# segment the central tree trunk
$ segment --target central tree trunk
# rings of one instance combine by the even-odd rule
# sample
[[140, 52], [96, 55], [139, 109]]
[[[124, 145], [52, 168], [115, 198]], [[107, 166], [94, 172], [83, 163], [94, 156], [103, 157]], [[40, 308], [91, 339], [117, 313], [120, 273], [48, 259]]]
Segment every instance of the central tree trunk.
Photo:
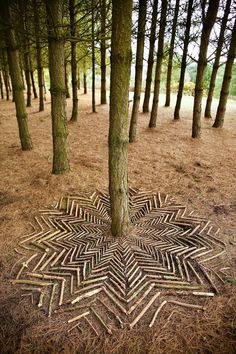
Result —
[[67, 128], [67, 124], [65, 108], [66, 103], [65, 96], [66, 93], [64, 65], [65, 61], [64, 54], [64, 43], [62, 29], [62, 12], [63, 0], [46, 0], [47, 10], [47, 15], [49, 27], [48, 31], [49, 53], [50, 84], [51, 102], [52, 127], [53, 143], [53, 166], [52, 173], [57, 174], [63, 173], [69, 170], [69, 165], [67, 147], [67, 137], [68, 133]]
[[109, 130], [109, 184], [111, 215], [111, 231], [113, 236], [122, 237], [127, 235], [130, 229], [129, 206], [128, 179], [128, 109], [129, 84], [131, 57], [131, 34], [132, 12], [132, 0], [112, 0], [113, 7], [112, 12], [112, 32], [111, 55], [111, 71], [110, 94], [110, 112], [109, 117], [110, 121]]

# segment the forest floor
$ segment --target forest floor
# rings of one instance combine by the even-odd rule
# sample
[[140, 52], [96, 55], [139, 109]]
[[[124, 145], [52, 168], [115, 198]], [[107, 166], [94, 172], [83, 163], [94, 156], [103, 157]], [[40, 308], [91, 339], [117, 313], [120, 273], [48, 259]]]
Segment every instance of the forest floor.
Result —
[[[10, 282], [12, 266], [19, 257], [14, 250], [21, 236], [26, 234], [30, 229], [29, 224], [41, 208], [55, 203], [62, 196], [98, 189], [108, 190], [108, 149], [107, 145], [108, 129], [108, 105], [96, 107], [98, 113], [91, 114], [91, 94], [86, 95], [79, 94], [79, 118], [77, 123], [69, 124], [69, 148], [71, 172], [65, 175], [57, 176], [51, 174], [52, 158], [52, 148], [50, 106], [50, 97], [47, 98], [44, 112], [38, 112], [38, 100], [33, 100], [33, 106], [28, 109], [29, 117], [29, 125], [34, 147], [32, 151], [21, 152], [13, 102], [0, 101], [0, 178], [0, 250], [0, 353], [102, 353], [107, 354], [184, 353], [233, 354], [236, 350], [236, 299], [235, 288], [232, 284], [227, 285], [224, 293], [206, 301], [206, 311], [202, 313], [185, 309], [176, 312], [167, 325], [165, 311], [161, 315], [157, 327], [153, 330], [142, 328], [128, 332], [123, 330], [111, 337], [88, 338], [84, 340], [79, 336], [69, 336], [60, 332], [60, 323], [55, 324], [25, 298], [21, 298], [19, 293]], [[148, 190], [152, 188], [175, 197], [179, 202], [209, 219], [221, 229], [220, 238], [226, 242], [231, 275], [236, 278], [236, 103], [229, 103], [224, 128], [220, 129], [212, 129], [212, 120], [202, 119], [202, 138], [196, 141], [191, 138], [192, 97], [184, 97], [180, 121], [173, 122], [173, 107], [164, 108], [161, 96], [157, 127], [151, 130], [147, 128], [149, 118], [149, 114], [139, 114], [138, 141], [129, 146], [129, 180], [130, 186]], [[71, 100], [67, 99], [68, 118], [71, 111]], [[214, 101], [213, 108], [217, 109], [217, 101]]]

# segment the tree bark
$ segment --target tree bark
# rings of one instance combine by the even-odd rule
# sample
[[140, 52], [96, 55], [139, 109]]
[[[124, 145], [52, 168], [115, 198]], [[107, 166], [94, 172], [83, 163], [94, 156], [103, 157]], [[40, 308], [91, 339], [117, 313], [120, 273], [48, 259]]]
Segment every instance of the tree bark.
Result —
[[107, 103], [106, 98], [106, 42], [105, 38], [106, 32], [105, 33], [106, 21], [106, 0], [101, 0], [101, 39], [100, 46], [101, 66], [101, 104], [105, 104]]
[[16, 110], [16, 114], [22, 150], [32, 150], [32, 143], [28, 128], [28, 119], [25, 104], [24, 98], [23, 85], [20, 66], [19, 59], [18, 45], [16, 41], [15, 34], [12, 24], [14, 21], [9, 6], [9, 2], [3, 2], [1, 11], [2, 15], [5, 24], [5, 32], [4, 34], [6, 43], [7, 51], [8, 61], [12, 84], [13, 94]]
[[53, 164], [52, 173], [59, 174], [69, 171], [69, 164], [67, 146], [67, 136], [68, 134], [65, 107], [66, 103], [65, 96], [66, 92], [64, 67], [65, 63], [64, 52], [64, 44], [62, 28], [62, 12], [63, 0], [46, 0], [46, 5], [48, 24], [48, 37], [50, 82], [51, 104], [52, 127], [53, 147]]
[[154, 94], [152, 107], [150, 119], [149, 124], [149, 128], [157, 127], [156, 126], [157, 114], [158, 110], [159, 96], [160, 88], [161, 70], [163, 57], [164, 39], [165, 29], [166, 25], [166, 21], [167, 5], [168, 1], [166, 0], [162, 0], [161, 14], [160, 25], [158, 44], [157, 59], [155, 77], [154, 90]]
[[92, 112], [95, 113], [96, 113], [95, 93], [95, 26], [94, 28], [95, 21], [94, 10], [95, 12], [94, 6], [95, 8], [94, 0], [92, 0], [91, 4], [92, 8], [92, 45]]
[[40, 27], [40, 23], [38, 13], [40, 6], [40, 1], [38, 0], [33, 0], [34, 21], [34, 26], [36, 45], [36, 51], [37, 71], [38, 80], [39, 94], [39, 111], [43, 111], [44, 109], [44, 85], [43, 72], [42, 57], [42, 53], [41, 44], [39, 39]]
[[1, 99], [4, 99], [3, 82], [2, 79], [2, 74], [0, 70], [0, 87], [1, 95]]
[[[72, 112], [71, 121], [77, 121], [78, 115], [78, 106], [77, 77], [77, 69], [76, 48], [76, 42], [72, 40], [71, 43], [71, 69], [72, 95], [73, 101]], [[75, 0], [71, 0], [69, 1], [70, 15], [70, 30], [72, 39], [75, 37], [76, 33], [76, 29], [75, 8]]]
[[234, 63], [234, 61], [236, 53], [236, 20], [235, 18], [234, 27], [232, 33], [232, 35], [228, 54], [225, 68], [222, 86], [220, 96], [220, 98], [217, 110], [215, 121], [213, 125], [213, 127], [217, 128], [221, 128], [223, 127], [224, 119], [226, 108], [227, 101], [229, 93], [229, 89], [232, 76], [232, 71]]
[[209, 0], [208, 10], [203, 20], [203, 27], [201, 37], [200, 49], [198, 63], [196, 80], [195, 91], [194, 104], [193, 113], [192, 136], [194, 138], [200, 138], [201, 134], [201, 108], [203, 89], [202, 85], [204, 77], [204, 73], [207, 62], [207, 52], [209, 41], [210, 34], [213, 26], [215, 22], [219, 4], [219, 0]]
[[66, 60], [65, 59], [64, 66], [64, 70], [65, 82], [66, 94], [66, 98], [70, 98], [70, 94], [69, 90], [68, 81], [67, 66]]
[[174, 119], [180, 119], [180, 110], [183, 93], [184, 83], [185, 74], [187, 58], [188, 47], [189, 43], [191, 26], [191, 21], [193, 9], [193, 0], [189, 0], [188, 5], [187, 17], [185, 29], [184, 47], [183, 50], [181, 65], [181, 69], [179, 82], [177, 98], [174, 113]]
[[83, 77], [83, 82], [84, 90], [84, 94], [87, 94], [87, 77], [86, 72], [84, 72]]
[[211, 108], [214, 91], [216, 78], [218, 69], [220, 61], [222, 46], [223, 48], [225, 30], [227, 25], [228, 17], [230, 12], [231, 0], [227, 0], [225, 8], [224, 15], [222, 20], [220, 33], [219, 36], [218, 43], [216, 51], [215, 58], [212, 71], [210, 82], [205, 110], [205, 117], [208, 118], [212, 118], [211, 115]]
[[29, 51], [28, 38], [26, 23], [26, 19], [27, 15], [26, 13], [27, 3], [24, 1], [20, 1], [19, 4], [19, 8], [22, 15], [20, 24], [22, 33], [23, 53], [23, 57], [24, 69], [26, 85], [27, 95], [27, 107], [31, 107], [31, 88], [30, 67], [30, 62]]
[[6, 96], [6, 97], [7, 102], [10, 98], [9, 83], [8, 67], [7, 62], [7, 54], [5, 50], [2, 50], [2, 57], [3, 73], [3, 79], [5, 88]]
[[152, 75], [154, 60], [154, 49], [156, 37], [156, 30], [157, 16], [158, 4], [158, 0], [154, 0], [153, 4], [153, 8], [151, 25], [151, 29], [149, 45], [148, 67], [147, 70], [146, 83], [144, 100], [143, 105], [143, 112], [145, 113], [149, 112], [149, 105], [150, 95], [151, 89]]
[[180, 0], [176, 0], [174, 15], [172, 29], [171, 39], [169, 51], [168, 66], [167, 71], [166, 90], [166, 98], [165, 105], [166, 107], [170, 106], [171, 86], [172, 66], [174, 50], [174, 46], [176, 33], [177, 23], [179, 8], [179, 4]]
[[32, 85], [34, 97], [34, 99], [37, 99], [38, 97], [36, 88], [35, 83], [34, 76], [34, 72], [31, 68], [30, 74]]
[[80, 80], [80, 70], [78, 66], [77, 67], [77, 87], [79, 91], [81, 89]]
[[109, 184], [111, 215], [111, 231], [113, 236], [120, 237], [126, 237], [130, 229], [129, 206], [128, 179], [128, 106], [129, 84], [131, 57], [131, 35], [132, 13], [132, 0], [112, 0], [112, 32], [111, 55], [111, 79], [110, 86], [109, 141]]
[[139, 0], [139, 11], [138, 26], [137, 45], [136, 56], [135, 79], [135, 83], [133, 103], [129, 134], [129, 142], [133, 142], [136, 140], [137, 128], [138, 113], [140, 101], [141, 90], [142, 82], [143, 60], [144, 47], [145, 35], [146, 13], [147, 8], [147, 4], [146, 0]]

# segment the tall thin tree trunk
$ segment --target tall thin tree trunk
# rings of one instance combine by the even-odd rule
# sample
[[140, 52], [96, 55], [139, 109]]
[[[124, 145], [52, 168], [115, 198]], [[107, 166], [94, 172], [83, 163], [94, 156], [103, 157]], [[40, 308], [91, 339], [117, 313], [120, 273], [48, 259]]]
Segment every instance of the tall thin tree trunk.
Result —
[[70, 98], [70, 94], [69, 90], [68, 81], [67, 66], [66, 60], [65, 60], [64, 64], [64, 68], [65, 84], [66, 94], [66, 98]]
[[128, 106], [129, 84], [131, 57], [131, 34], [132, 12], [132, 0], [112, 0], [112, 32], [111, 55], [111, 71], [110, 94], [110, 111], [109, 118], [110, 122], [109, 129], [109, 184], [111, 215], [111, 231], [113, 236], [122, 237], [127, 236], [130, 228], [129, 207], [128, 174]]
[[69, 171], [69, 164], [67, 146], [67, 135], [68, 135], [66, 114], [65, 107], [66, 103], [65, 96], [65, 78], [64, 67], [65, 63], [64, 52], [64, 45], [62, 25], [62, 16], [63, 0], [46, 0], [46, 5], [48, 24], [48, 34], [49, 56], [50, 86], [51, 100], [52, 130], [53, 142], [53, 164], [52, 173], [59, 174]]
[[87, 76], [86, 71], [84, 68], [83, 79], [83, 84], [84, 90], [84, 94], [87, 94]]
[[156, 126], [157, 114], [158, 110], [159, 96], [160, 88], [161, 70], [163, 57], [164, 41], [164, 35], [165, 33], [166, 21], [167, 5], [168, 1], [166, 0], [162, 0], [161, 14], [160, 25], [158, 44], [157, 59], [155, 76], [154, 93], [153, 101], [150, 119], [149, 124], [149, 128], [157, 127]]
[[7, 54], [5, 50], [2, 50], [2, 56], [3, 72], [3, 79], [5, 88], [6, 96], [6, 100], [8, 101], [10, 99], [9, 84], [8, 66], [7, 63]]
[[154, 60], [154, 50], [156, 35], [156, 29], [158, 4], [158, 0], [154, 0], [153, 4], [153, 8], [151, 25], [151, 29], [149, 45], [149, 49], [148, 64], [146, 80], [145, 93], [143, 105], [143, 112], [145, 113], [149, 112], [149, 104], [151, 88], [152, 79], [152, 75]]
[[106, 0], [101, 0], [101, 40], [100, 45], [101, 65], [101, 104], [105, 104], [107, 103], [106, 98], [106, 42], [105, 38], [106, 32], [105, 34], [106, 20]]
[[144, 47], [145, 35], [146, 13], [147, 8], [147, 4], [146, 0], [139, 0], [139, 10], [138, 27], [137, 44], [136, 55], [135, 78], [135, 83], [133, 103], [129, 134], [129, 142], [133, 142], [136, 140], [137, 128], [138, 113], [140, 101], [141, 90], [142, 82], [143, 60]]
[[22, 150], [32, 150], [32, 143], [28, 128], [28, 119], [25, 104], [24, 98], [23, 85], [19, 60], [19, 56], [18, 47], [15, 36], [14, 30], [11, 24], [15, 22], [10, 11], [9, 4], [8, 0], [2, 4], [1, 12], [2, 13], [4, 24], [7, 20], [6, 28], [4, 33], [6, 42], [9, 67], [12, 82], [13, 94], [16, 110], [16, 114]]
[[211, 31], [213, 26], [215, 22], [219, 4], [219, 0], [209, 0], [208, 10], [203, 20], [203, 27], [201, 37], [200, 49], [198, 63], [196, 80], [195, 91], [194, 104], [193, 113], [192, 136], [194, 138], [200, 138], [201, 134], [201, 107], [203, 91], [203, 85], [202, 87], [204, 77], [204, 73], [207, 62], [207, 52], [209, 41]]
[[205, 110], [205, 117], [207, 118], [211, 118], [211, 108], [214, 91], [216, 78], [218, 69], [219, 67], [220, 60], [222, 47], [223, 47], [225, 31], [227, 25], [228, 17], [230, 12], [231, 0], [227, 0], [225, 7], [224, 15], [221, 24], [221, 28], [218, 41], [217, 49], [215, 54], [215, 58], [212, 71], [210, 82]]
[[2, 79], [2, 74], [0, 70], [0, 85], [1, 99], [4, 99], [3, 82]]
[[80, 80], [80, 69], [77, 65], [77, 87], [79, 91], [81, 89]]
[[95, 8], [94, 0], [92, 0], [91, 4], [92, 8], [92, 112], [95, 113], [96, 113], [95, 99], [95, 25], [95, 21], [94, 10], [95, 12], [94, 6]]
[[175, 37], [176, 35], [177, 23], [179, 8], [179, 4], [180, 0], [176, 0], [174, 15], [173, 21], [172, 24], [172, 30], [170, 46], [169, 51], [168, 66], [167, 71], [166, 90], [166, 98], [165, 105], [166, 107], [170, 106], [171, 86], [172, 66], [174, 50]]
[[34, 71], [31, 69], [30, 73], [32, 85], [34, 97], [34, 99], [37, 99], [38, 97], [36, 88], [35, 84], [34, 75]]
[[27, 8], [27, 4], [25, 1], [21, 1], [20, 3], [19, 1], [19, 8], [22, 14], [21, 21], [22, 40], [23, 46], [23, 57], [24, 69], [26, 85], [27, 93], [27, 107], [31, 107], [31, 89], [30, 68], [30, 63], [29, 50], [27, 28], [26, 24], [27, 14], [26, 15]]
[[213, 127], [217, 128], [221, 128], [223, 127], [224, 119], [226, 108], [227, 101], [229, 93], [229, 89], [232, 76], [232, 71], [236, 54], [236, 20], [235, 18], [234, 26], [231, 39], [228, 55], [226, 63], [225, 68], [222, 86], [220, 96], [220, 98], [217, 110], [215, 121], [213, 125]]
[[180, 119], [180, 110], [183, 93], [184, 85], [184, 81], [186, 68], [187, 58], [188, 48], [190, 36], [191, 25], [191, 21], [193, 10], [193, 0], [189, 0], [188, 5], [187, 18], [185, 28], [185, 34], [183, 51], [181, 65], [181, 69], [179, 82], [177, 98], [174, 113], [174, 119]]
[[76, 42], [72, 40], [74, 38], [76, 34], [75, 11], [75, 0], [70, 0], [69, 2], [70, 16], [70, 30], [72, 39], [71, 44], [71, 73], [72, 91], [72, 95], [73, 103], [71, 121], [77, 121], [78, 115], [78, 102], [77, 81], [77, 69], [76, 48]]
[[40, 23], [38, 13], [38, 11], [40, 7], [40, 0], [33, 0], [34, 21], [34, 26], [36, 45], [36, 50], [37, 70], [38, 81], [39, 93], [39, 111], [43, 111], [44, 109], [44, 85], [43, 74], [42, 55], [41, 44], [39, 38], [40, 27]]

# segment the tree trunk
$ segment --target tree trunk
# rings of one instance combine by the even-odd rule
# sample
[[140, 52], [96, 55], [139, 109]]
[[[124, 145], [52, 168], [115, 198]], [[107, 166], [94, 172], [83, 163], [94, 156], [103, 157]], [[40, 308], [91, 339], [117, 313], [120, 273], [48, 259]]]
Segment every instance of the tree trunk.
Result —
[[32, 85], [34, 97], [34, 99], [37, 99], [38, 97], [36, 88], [35, 84], [34, 75], [34, 71], [31, 69], [30, 73]]
[[94, 0], [92, 0], [91, 7], [92, 5], [92, 44], [91, 42], [92, 46], [92, 112], [95, 113], [96, 113], [95, 98], [95, 30], [94, 26], [95, 22], [94, 9], [95, 3], [94, 5]]
[[236, 20], [235, 18], [234, 27], [232, 33], [231, 41], [226, 64], [224, 74], [222, 86], [220, 96], [220, 98], [217, 110], [215, 121], [213, 125], [213, 127], [218, 128], [222, 128], [223, 126], [226, 107], [229, 91], [230, 84], [232, 76], [232, 71], [234, 63], [234, 61], [236, 53]]
[[83, 78], [84, 93], [85, 94], [87, 94], [87, 78], [86, 71], [84, 71]]
[[231, 0], [227, 0], [225, 8], [224, 15], [222, 20], [218, 43], [213, 66], [210, 82], [208, 94], [205, 111], [205, 117], [208, 118], [212, 118], [211, 115], [211, 106], [214, 92], [215, 84], [217, 73], [219, 66], [221, 54], [222, 46], [223, 48], [225, 30], [227, 25], [228, 17], [230, 12]]
[[80, 80], [80, 72], [79, 67], [76, 68], [78, 69], [77, 72], [78, 72], [77, 75], [77, 87], [79, 91], [81, 89]]
[[170, 106], [171, 85], [172, 67], [173, 58], [174, 50], [174, 46], [176, 33], [177, 23], [179, 8], [179, 4], [180, 0], [176, 0], [174, 15], [172, 28], [172, 32], [170, 46], [169, 50], [168, 67], [167, 71], [166, 90], [166, 98], [165, 105], [166, 107]]
[[143, 60], [144, 47], [145, 35], [146, 13], [147, 8], [147, 4], [146, 0], [139, 0], [139, 11], [138, 26], [137, 45], [136, 56], [135, 79], [135, 83], [133, 103], [132, 113], [131, 117], [129, 135], [129, 142], [133, 142], [136, 140], [137, 128], [138, 113], [140, 101], [141, 90], [142, 82]]
[[15, 36], [14, 30], [11, 23], [14, 23], [14, 19], [12, 19], [12, 15], [9, 6], [9, 2], [2, 3], [2, 8], [1, 10], [3, 19], [5, 24], [7, 21], [5, 32], [5, 37], [7, 49], [7, 53], [10, 73], [11, 77], [12, 84], [13, 94], [16, 110], [16, 114], [22, 150], [32, 150], [32, 144], [31, 139], [28, 128], [28, 119], [25, 104], [24, 98], [23, 85], [19, 60], [19, 56], [18, 47]]
[[106, 0], [101, 0], [101, 41], [100, 45], [101, 65], [101, 104], [105, 104], [107, 103], [106, 98], [106, 42], [105, 38], [106, 32], [105, 34], [106, 18]]
[[65, 60], [64, 64], [64, 68], [65, 84], [66, 94], [66, 98], [70, 98], [70, 96], [68, 82], [67, 66], [66, 60]]
[[163, 57], [164, 39], [164, 38], [166, 23], [167, 3], [169, 2], [166, 0], [162, 0], [161, 16], [160, 23], [160, 28], [159, 33], [158, 44], [157, 59], [155, 76], [154, 93], [153, 101], [150, 120], [149, 123], [149, 128], [151, 128], [156, 127], [157, 113], [158, 110], [159, 96], [160, 87], [161, 71]]
[[2, 74], [0, 70], [0, 87], [1, 95], [1, 99], [4, 99], [3, 82], [2, 79]]
[[194, 104], [193, 113], [192, 136], [194, 138], [200, 138], [201, 134], [201, 108], [203, 89], [202, 85], [204, 77], [204, 73], [207, 62], [207, 52], [209, 41], [210, 34], [213, 26], [215, 22], [219, 4], [219, 0], [209, 0], [208, 10], [203, 20], [203, 27], [201, 37], [200, 49], [198, 63], [196, 80], [195, 91]]
[[44, 87], [43, 72], [42, 57], [42, 53], [41, 46], [39, 38], [40, 28], [40, 23], [38, 13], [38, 11], [40, 7], [40, 0], [33, 0], [34, 21], [34, 26], [36, 45], [36, 51], [37, 71], [38, 80], [39, 94], [39, 111], [43, 111], [44, 109]]
[[129, 207], [128, 178], [128, 106], [129, 84], [131, 57], [131, 35], [132, 13], [132, 0], [112, 0], [112, 32], [111, 55], [111, 71], [110, 94], [110, 111], [109, 118], [110, 122], [109, 129], [109, 184], [111, 215], [111, 231], [113, 236], [120, 237], [127, 236], [130, 228]]
[[27, 36], [28, 36], [26, 24], [26, 20], [27, 16], [26, 11], [27, 4], [25, 1], [21, 1], [20, 3], [19, 1], [19, 8], [22, 15], [20, 24], [22, 33], [21, 32], [23, 47], [23, 57], [24, 69], [26, 85], [27, 93], [27, 107], [31, 107], [31, 89], [30, 68], [30, 64], [29, 49], [28, 40]]
[[154, 61], [154, 50], [156, 35], [157, 12], [158, 8], [158, 0], [154, 0], [153, 5], [152, 20], [151, 25], [151, 29], [149, 45], [148, 67], [147, 70], [146, 83], [144, 100], [143, 105], [143, 112], [145, 113], [149, 112], [149, 104], [151, 88], [152, 77], [152, 73]]
[[180, 119], [180, 110], [183, 93], [184, 83], [185, 74], [187, 58], [188, 47], [189, 43], [191, 26], [191, 21], [193, 9], [193, 0], [189, 0], [188, 5], [187, 17], [185, 29], [184, 47], [183, 50], [181, 65], [181, 69], [179, 83], [177, 98], [174, 113], [174, 119]]
[[7, 60], [6, 56], [7, 54], [5, 50], [2, 50], [2, 56], [3, 72], [3, 79], [5, 88], [6, 96], [6, 100], [8, 101], [10, 97], [9, 88], [9, 80], [8, 69]]
[[[76, 48], [76, 42], [72, 40], [71, 43], [71, 72], [72, 92], [73, 104], [72, 108], [72, 112], [71, 121], [77, 121], [78, 115], [78, 102], [77, 81], [77, 69]], [[70, 0], [69, 2], [70, 16], [70, 30], [72, 39], [75, 37], [76, 33], [75, 4], [75, 0]]]
[[62, 25], [62, 14], [63, 0], [47, 0], [46, 3], [48, 26], [49, 63], [50, 79], [51, 106], [52, 124], [53, 148], [53, 164], [52, 173], [59, 174], [69, 171], [69, 166], [67, 146], [67, 136], [68, 134], [65, 107], [66, 103], [65, 96], [66, 91], [64, 67], [65, 63], [64, 52], [64, 45]]

